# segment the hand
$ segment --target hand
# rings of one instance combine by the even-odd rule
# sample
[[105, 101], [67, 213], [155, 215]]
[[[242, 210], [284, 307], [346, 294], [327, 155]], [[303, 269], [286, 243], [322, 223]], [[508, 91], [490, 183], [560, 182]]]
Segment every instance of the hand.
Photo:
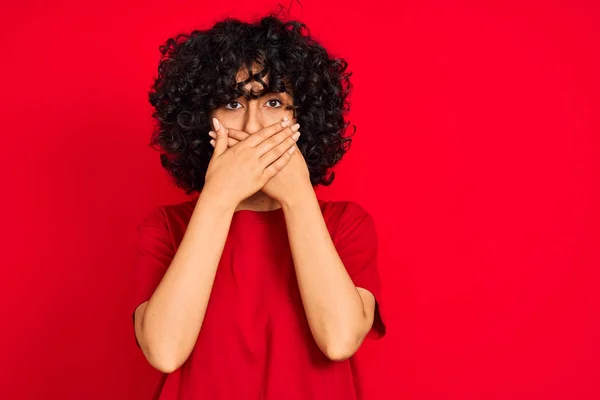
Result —
[[[262, 187], [262, 191], [270, 197], [281, 203], [284, 203], [297, 194], [301, 190], [308, 187], [312, 188], [310, 181], [310, 175], [307, 165], [303, 156], [297, 147], [297, 144], [292, 145], [296, 150], [287, 164]], [[235, 146], [253, 136], [262, 133], [267, 127], [251, 135], [244, 131], [228, 128], [228, 147]], [[215, 137], [214, 133], [210, 132], [211, 137]], [[210, 144], [214, 144], [214, 139]]]
[[237, 206], [241, 201], [258, 191], [289, 162], [296, 149], [296, 139], [291, 137], [295, 133], [289, 126], [289, 121], [283, 128], [281, 121], [263, 129], [258, 133], [230, 147], [228, 145], [228, 130], [220, 124], [218, 120], [214, 117], [213, 122], [217, 131], [215, 135], [216, 139], [210, 142], [215, 148], [207, 169], [205, 180], [205, 189], [215, 192], [226, 201], [230, 201], [233, 206]]

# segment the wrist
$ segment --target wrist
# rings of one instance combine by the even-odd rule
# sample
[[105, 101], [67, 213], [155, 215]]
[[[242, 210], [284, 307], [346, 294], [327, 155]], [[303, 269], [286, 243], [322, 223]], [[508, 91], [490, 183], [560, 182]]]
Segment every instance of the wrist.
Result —
[[302, 188], [299, 188], [285, 198], [279, 201], [284, 211], [289, 210], [303, 206], [314, 204], [318, 205], [318, 201], [313, 187], [309, 185]]
[[202, 203], [207, 205], [211, 209], [220, 211], [225, 212], [234, 212], [237, 207], [239, 203], [231, 200], [231, 196], [223, 190], [219, 190], [213, 186], [205, 185], [201, 191], [198, 199], [198, 203]]

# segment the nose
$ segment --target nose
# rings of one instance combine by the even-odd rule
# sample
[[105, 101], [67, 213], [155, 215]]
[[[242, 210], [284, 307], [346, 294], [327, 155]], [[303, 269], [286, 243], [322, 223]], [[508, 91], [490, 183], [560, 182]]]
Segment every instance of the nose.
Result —
[[248, 111], [245, 116], [244, 125], [243, 129], [248, 133], [252, 134], [260, 130], [264, 127], [261, 114], [259, 111], [258, 102], [257, 100], [250, 100], [248, 107]]

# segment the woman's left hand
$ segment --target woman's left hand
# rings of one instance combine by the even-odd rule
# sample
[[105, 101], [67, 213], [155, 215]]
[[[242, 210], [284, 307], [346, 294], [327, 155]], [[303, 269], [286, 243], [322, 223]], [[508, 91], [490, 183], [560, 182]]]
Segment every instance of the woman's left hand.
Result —
[[[306, 162], [296, 143], [295, 145], [296, 149], [287, 165], [265, 184], [261, 190], [267, 195], [282, 204], [291, 202], [294, 197], [301, 193], [301, 191], [312, 187], [310, 180], [310, 176]], [[228, 131], [228, 147], [231, 147], [250, 136], [247, 132], [231, 128], [226, 128]]]

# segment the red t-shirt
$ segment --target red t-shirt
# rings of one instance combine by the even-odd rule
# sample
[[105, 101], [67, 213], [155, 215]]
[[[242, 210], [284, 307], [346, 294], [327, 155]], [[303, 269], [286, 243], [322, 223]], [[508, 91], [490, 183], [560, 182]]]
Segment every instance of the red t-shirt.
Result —
[[[199, 336], [195, 346], [187, 361], [177, 370], [164, 376], [155, 398], [160, 400], [191, 399], [336, 400], [359, 399], [360, 378], [355, 375], [354, 360], [330, 361], [318, 348], [311, 334], [304, 311], [296, 279], [283, 210], [279, 209], [270, 211], [241, 210], [234, 213]], [[380, 282], [377, 267], [377, 237], [373, 219], [359, 204], [349, 201], [319, 201], [324, 219], [339, 255], [355, 285], [371, 291], [378, 304], [373, 326], [367, 337], [380, 338], [386, 333], [381, 311]], [[182, 239], [196, 203], [197, 198], [183, 203], [155, 207], [138, 227], [138, 249], [135, 274], [134, 309], [150, 298], [170, 263]]]

